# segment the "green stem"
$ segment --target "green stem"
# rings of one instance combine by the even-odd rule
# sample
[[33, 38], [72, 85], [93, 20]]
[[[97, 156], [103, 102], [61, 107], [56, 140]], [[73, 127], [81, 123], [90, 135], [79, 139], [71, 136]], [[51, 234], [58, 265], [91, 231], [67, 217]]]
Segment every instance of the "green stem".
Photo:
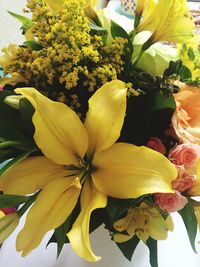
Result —
[[145, 51], [148, 49], [149, 49], [149, 48], [152, 44], [151, 36], [143, 45], [139, 54], [137, 58], [133, 64], [133, 68], [134, 67], [137, 65]]

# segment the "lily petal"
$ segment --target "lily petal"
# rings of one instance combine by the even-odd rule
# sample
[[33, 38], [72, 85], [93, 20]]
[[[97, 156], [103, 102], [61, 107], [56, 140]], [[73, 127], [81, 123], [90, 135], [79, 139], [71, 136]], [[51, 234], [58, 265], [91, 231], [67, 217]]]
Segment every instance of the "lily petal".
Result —
[[53, 181], [44, 188], [37, 198], [35, 204], [31, 208], [26, 218], [25, 226], [18, 235], [16, 245], [18, 251], [23, 251], [22, 256], [26, 256], [35, 248], [39, 245], [42, 240], [44, 236], [48, 231], [56, 228], [62, 224], [67, 218], [71, 213], [77, 203], [80, 192], [81, 186], [77, 177], [71, 177], [69, 178], [63, 178], [56, 181]]
[[126, 108], [126, 92], [125, 83], [119, 80], [115, 80], [110, 82], [103, 85], [89, 100], [89, 110], [86, 116], [85, 124], [84, 124], [87, 130], [90, 142], [89, 144], [88, 155], [91, 156], [93, 155], [94, 151], [98, 151], [106, 149], [112, 145], [113, 145], [120, 135], [120, 133], [124, 120]]
[[52, 10], [57, 11], [58, 11], [63, 9], [63, 6], [66, 1], [64, 0], [55, 0], [57, 1], [51, 0], [44, 0], [44, 1]]
[[64, 167], [56, 164], [46, 158], [42, 156], [36, 157], [30, 157], [21, 162], [10, 170], [0, 177], [0, 190], [4, 192], [5, 194], [24, 195], [33, 193], [42, 188], [48, 183], [53, 180], [63, 177], [67, 175], [66, 170], [64, 173]]
[[97, 189], [101, 192], [112, 197], [119, 198], [136, 198], [142, 195], [157, 192], [174, 192], [171, 188], [171, 181], [177, 177], [177, 171], [173, 164], [163, 155], [146, 147], [139, 147], [124, 143], [116, 143], [110, 148], [95, 154], [92, 164], [93, 170], [92, 175], [92, 179]]
[[107, 200], [106, 196], [97, 191], [97, 190], [91, 182], [92, 181], [86, 180], [81, 195], [81, 211], [78, 217], [73, 225], [71, 230], [69, 231], [67, 235], [70, 241], [70, 243], [73, 249], [76, 253], [77, 255], [83, 258], [88, 261], [95, 262], [93, 261], [97, 261], [102, 257], [98, 257], [94, 255], [91, 248], [89, 238], [89, 228], [90, 218], [92, 211], [98, 208], [103, 208], [107, 205]]
[[42, 151], [46, 157], [50, 159], [54, 162], [58, 164], [65, 165], [79, 165], [79, 160], [84, 157], [88, 146], [88, 139], [87, 134], [82, 123], [74, 111], [62, 103], [52, 101], [38, 92], [38, 91], [33, 88], [19, 88], [14, 91], [23, 95], [31, 102], [31, 103], [35, 109], [35, 112], [33, 116], [33, 123], [35, 127], [35, 132], [34, 137], [35, 141], [38, 146]]

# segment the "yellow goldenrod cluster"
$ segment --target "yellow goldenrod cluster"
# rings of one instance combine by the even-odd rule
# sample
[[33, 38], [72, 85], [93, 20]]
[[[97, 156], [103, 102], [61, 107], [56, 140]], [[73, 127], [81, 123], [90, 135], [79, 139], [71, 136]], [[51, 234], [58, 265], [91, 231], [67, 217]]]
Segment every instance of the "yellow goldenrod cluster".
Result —
[[[101, 32], [92, 31], [89, 26], [89, 18], [85, 15], [84, 7], [86, 4], [85, 0], [70, 0], [65, 2], [63, 9], [56, 12], [50, 8], [43, 0], [29, 0], [25, 12], [31, 12], [32, 16], [33, 26], [29, 29], [29, 33], [31, 32], [32, 39], [16, 49], [15, 55], [3, 71], [8, 74], [16, 73], [31, 85], [39, 89], [48, 89], [48, 86], [53, 87], [60, 92], [52, 93], [54, 100], [61, 99], [62, 102], [67, 103], [78, 112], [80, 107], [79, 94], [77, 87], [79, 91], [86, 90], [89, 96], [103, 84], [114, 79], [120, 78], [121, 73], [124, 71], [124, 47], [127, 41], [126, 39], [118, 37], [113, 39], [112, 43], [108, 45], [103, 44], [103, 38]], [[70, 96], [76, 94], [76, 100]], [[64, 96], [63, 95], [63, 89], [65, 89]], [[70, 93], [66, 91], [70, 91], [73, 89]]]

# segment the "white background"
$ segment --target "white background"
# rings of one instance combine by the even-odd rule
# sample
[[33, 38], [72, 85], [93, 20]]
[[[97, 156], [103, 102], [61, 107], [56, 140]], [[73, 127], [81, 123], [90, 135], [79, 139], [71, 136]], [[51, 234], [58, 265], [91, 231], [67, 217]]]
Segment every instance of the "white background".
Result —
[[[66, 245], [58, 260], [56, 260], [56, 248], [54, 245], [50, 245], [46, 251], [45, 245], [48, 239], [51, 235], [49, 234], [39, 248], [34, 251], [26, 258], [22, 258], [15, 250], [15, 240], [16, 234], [21, 226], [21, 224], [17, 230], [4, 244], [0, 251], [0, 267], [93, 267], [150, 267], [148, 260], [148, 252], [145, 247], [141, 245], [136, 251], [132, 262], [130, 263], [123, 258], [114, 244], [109, 239], [107, 232], [104, 234], [102, 229], [93, 234], [93, 241], [92, 241], [94, 249], [97, 255], [104, 256], [101, 262], [94, 264], [89, 264], [81, 260], [73, 254], [69, 246]], [[169, 233], [169, 238], [165, 241], [159, 242], [159, 267], [200, 267], [200, 254], [194, 254], [190, 246], [184, 226], [178, 214], [174, 214], [175, 229], [173, 233]], [[21, 44], [24, 40], [20, 33], [20, 23], [17, 22], [15, 18], [11, 17], [6, 11], [7, 10], [17, 13], [22, 14], [22, 9], [25, 5], [26, 0], [0, 0], [0, 48], [7, 46], [10, 43], [16, 43]], [[200, 238], [198, 236], [196, 246], [199, 251], [199, 242]]]

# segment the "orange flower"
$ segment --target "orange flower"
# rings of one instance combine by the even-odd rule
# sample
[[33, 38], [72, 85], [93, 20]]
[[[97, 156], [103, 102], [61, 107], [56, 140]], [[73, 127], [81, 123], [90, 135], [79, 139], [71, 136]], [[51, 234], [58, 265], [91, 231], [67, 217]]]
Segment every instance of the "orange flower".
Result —
[[175, 112], [172, 118], [172, 124], [177, 136], [180, 140], [181, 141], [185, 143], [187, 142], [195, 144], [200, 144], [200, 89], [196, 87], [190, 86], [180, 82], [179, 81], [178, 85], [181, 89], [179, 93], [175, 94], [174, 95], [177, 107]]

